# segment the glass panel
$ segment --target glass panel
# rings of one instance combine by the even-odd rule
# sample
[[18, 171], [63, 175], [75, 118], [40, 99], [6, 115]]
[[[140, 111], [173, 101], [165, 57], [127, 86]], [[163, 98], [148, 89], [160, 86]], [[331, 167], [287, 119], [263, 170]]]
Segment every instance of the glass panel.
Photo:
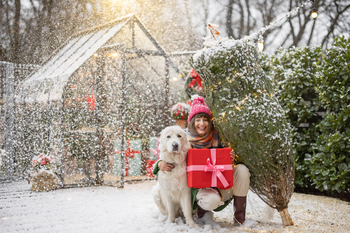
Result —
[[135, 23], [135, 45], [137, 49], [151, 50], [158, 51], [158, 50], [154, 44], [152, 42], [142, 30], [137, 23], [136, 25]]
[[75, 37], [77, 38], [73, 38], [69, 43], [60, 50], [48, 61], [38, 70], [36, 71], [34, 75], [32, 75], [28, 81], [29, 82], [31, 81], [29, 80], [34, 80], [41, 75], [47, 70], [52, 68], [53, 64], [55, 64], [59, 58], [61, 58], [62, 55], [66, 53], [66, 51], [78, 41], [79, 37]]

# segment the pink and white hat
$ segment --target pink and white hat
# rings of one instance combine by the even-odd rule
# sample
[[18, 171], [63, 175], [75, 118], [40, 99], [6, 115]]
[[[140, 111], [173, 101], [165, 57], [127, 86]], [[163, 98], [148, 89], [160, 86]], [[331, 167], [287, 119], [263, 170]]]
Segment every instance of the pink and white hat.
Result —
[[206, 104], [205, 105], [204, 99], [203, 97], [197, 96], [193, 99], [192, 108], [189, 114], [188, 119], [188, 123], [189, 123], [193, 116], [199, 113], [204, 113], [208, 114], [211, 118], [213, 117], [211, 112]]

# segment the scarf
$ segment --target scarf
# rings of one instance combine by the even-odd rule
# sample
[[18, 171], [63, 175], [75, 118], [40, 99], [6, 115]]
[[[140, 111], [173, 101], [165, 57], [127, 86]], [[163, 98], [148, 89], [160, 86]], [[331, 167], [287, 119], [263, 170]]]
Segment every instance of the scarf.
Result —
[[219, 147], [219, 138], [216, 129], [214, 128], [211, 132], [206, 134], [202, 136], [195, 135], [191, 134], [187, 129], [187, 136], [192, 148], [199, 148], [197, 149], [206, 148], [215, 148]]

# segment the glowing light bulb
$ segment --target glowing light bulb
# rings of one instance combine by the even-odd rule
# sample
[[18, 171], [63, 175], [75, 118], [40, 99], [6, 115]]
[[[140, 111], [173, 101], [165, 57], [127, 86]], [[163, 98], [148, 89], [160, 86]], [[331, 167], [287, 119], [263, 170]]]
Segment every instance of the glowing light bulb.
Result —
[[262, 52], [264, 48], [264, 42], [263, 41], [259, 41], [258, 44], [259, 53], [260, 52]]
[[177, 77], [176, 76], [174, 77], [173, 78], [174, 83], [176, 80], [177, 82]]
[[111, 53], [110, 56], [113, 57], [119, 57], [119, 53], [115, 52], [116, 53]]
[[312, 11], [311, 16], [313, 19], [316, 19], [318, 15], [316, 8], [314, 7]]

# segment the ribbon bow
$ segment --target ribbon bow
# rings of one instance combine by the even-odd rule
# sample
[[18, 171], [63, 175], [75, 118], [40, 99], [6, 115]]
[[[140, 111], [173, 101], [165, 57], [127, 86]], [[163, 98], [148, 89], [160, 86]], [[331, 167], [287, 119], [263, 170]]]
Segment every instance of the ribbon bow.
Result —
[[[224, 171], [225, 171], [225, 165], [215, 165], [216, 163], [216, 151], [215, 149], [211, 149], [211, 155], [212, 163], [210, 163], [210, 159], [208, 157], [207, 162], [207, 164], [204, 170], [206, 172], [212, 172], [212, 176], [211, 183], [213, 187], [216, 187], [217, 185], [217, 178], [219, 179], [224, 186], [225, 187], [227, 187], [229, 185], [226, 179], [221, 172]], [[231, 168], [232, 170], [232, 165]]]
[[197, 90], [202, 90], [202, 85], [201, 78], [198, 74], [193, 68], [190, 74], [190, 75], [192, 78], [192, 79], [188, 86], [189, 87], [190, 87], [192, 91], [194, 87], [194, 86], [196, 83], [197, 81]]
[[123, 151], [125, 152], [125, 165], [126, 163], [125, 170], [125, 176], [128, 176], [129, 166], [129, 161], [128, 157], [133, 158], [135, 157], [135, 154], [137, 154], [141, 153], [141, 151], [137, 151], [132, 149], [130, 146], [130, 140], [127, 140], [127, 150]]
[[211, 155], [211, 159], [212, 163], [210, 162], [210, 158], [207, 159], [207, 165], [192, 165], [187, 167], [187, 172], [196, 171], [212, 172], [211, 185], [211, 187], [217, 187], [217, 178], [219, 179], [225, 188], [229, 185], [229, 184], [226, 179], [222, 173], [222, 171], [228, 170], [232, 170], [232, 164], [218, 165], [216, 165], [216, 149], [210, 149]]

